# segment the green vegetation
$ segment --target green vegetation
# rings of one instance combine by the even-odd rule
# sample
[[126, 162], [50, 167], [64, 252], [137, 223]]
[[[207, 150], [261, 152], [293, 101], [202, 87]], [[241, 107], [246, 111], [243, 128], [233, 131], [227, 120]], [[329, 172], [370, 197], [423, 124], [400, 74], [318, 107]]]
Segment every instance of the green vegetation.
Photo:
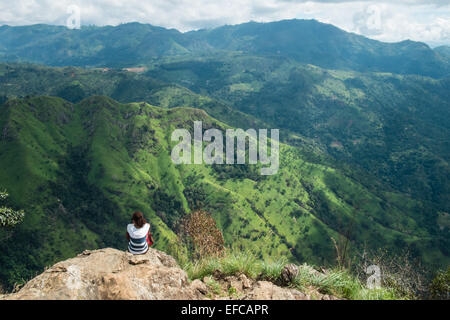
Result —
[[[1, 206], [3, 207], [0, 207], [0, 227], [12, 227], [21, 222], [22, 222], [24, 216], [24, 212], [23, 210], [17, 211], [12, 209], [5, 206]], [[8, 197], [9, 196], [7, 192], [1, 191], [0, 192], [0, 201], [5, 201]]]
[[[250, 22], [232, 26], [224, 26], [209, 30], [201, 30], [182, 33], [173, 29], [166, 29], [146, 24], [132, 23], [122, 24], [115, 27], [107, 26], [103, 27], [87, 26], [75, 31], [61, 26], [40, 25], [15, 27], [5, 26], [0, 27], [0, 61], [26, 61], [56, 66], [70, 65], [75, 66], [106, 67], [132, 67], [147, 65], [164, 57], [208, 56], [224, 53], [240, 52], [249, 55], [256, 55], [290, 59], [298, 62], [311, 64], [326, 68], [348, 70], [386, 72], [443, 77], [449, 74], [450, 68], [448, 61], [440, 52], [435, 52], [424, 43], [409, 41], [394, 43], [385, 43], [369, 39], [314, 20], [302, 20], [295, 19], [266, 23]], [[203, 73], [209, 73], [206, 68]]]
[[[250, 57], [239, 55], [224, 56], [210, 59], [192, 60], [166, 63], [155, 66], [145, 75], [115, 70], [106, 71], [75, 68], [52, 68], [18, 64], [0, 64], [0, 93], [10, 98], [38, 95], [49, 95], [67, 98], [66, 91], [75, 83], [83, 89], [84, 95], [69, 98], [72, 103], [96, 94], [109, 96], [121, 102], [145, 101], [150, 104], [163, 107], [193, 107], [205, 110], [211, 116], [234, 127], [245, 128], [281, 128], [281, 140], [302, 150], [303, 157], [339, 168], [354, 179], [373, 189], [402, 192], [440, 211], [450, 211], [450, 173], [448, 162], [450, 156], [446, 142], [449, 135], [449, 79], [436, 80], [422, 77], [335, 71], [304, 65], [281, 59]], [[244, 83], [253, 87], [252, 91], [226, 90], [234, 83]], [[436, 218], [427, 218], [422, 223], [435, 225]], [[374, 177], [383, 184], [374, 184]], [[222, 171], [226, 167], [215, 167]], [[189, 89], [180, 86], [187, 85]]]
[[[423, 264], [426, 273], [449, 267], [450, 155], [448, 140], [450, 133], [450, 64], [448, 46], [432, 50], [424, 44], [410, 41], [388, 44], [361, 37], [315, 21], [293, 20], [268, 23], [250, 23], [184, 33], [136, 23], [107, 27], [83, 27], [80, 31], [54, 26], [0, 27], [0, 62], [0, 97], [0, 190], [8, 190], [11, 195], [0, 215], [2, 226], [20, 221], [23, 214], [6, 208], [23, 208], [26, 214], [16, 228], [0, 228], [0, 282], [8, 289], [27, 280], [48, 265], [88, 249], [104, 247], [127, 248], [123, 230], [134, 210], [141, 210], [151, 222], [157, 248], [171, 253], [184, 263], [207, 254], [201, 244], [217, 239], [215, 250], [235, 252], [223, 258], [191, 263], [187, 268], [193, 278], [219, 269], [228, 274], [239, 272], [275, 281], [287, 261], [303, 265], [294, 285], [300, 288], [311, 286], [346, 298], [413, 298], [414, 284], [397, 282], [408, 269], [395, 267], [381, 292], [366, 289], [345, 267], [368, 261], [360, 253], [384, 248], [392, 258], [408, 252]], [[280, 128], [280, 170], [275, 176], [260, 176], [260, 165], [174, 165], [170, 159], [172, 130], [179, 128], [193, 129], [193, 121], [201, 121], [204, 128]], [[196, 239], [184, 229], [188, 241], [180, 242], [180, 231], [196, 212], [209, 212], [199, 225], [208, 230], [220, 229], [223, 239], [207, 233]], [[438, 298], [445, 290], [445, 274], [441, 273], [433, 285]], [[326, 275], [311, 273], [308, 264], [328, 268]], [[133, 73], [122, 69], [128, 67], [145, 67]], [[22, 61], [41, 63], [58, 67], [32, 65]]]
[[[286, 263], [284, 259], [272, 261], [260, 260], [254, 256], [252, 252], [227, 251], [224, 255], [218, 256], [211, 256], [192, 263], [188, 263], [183, 266], [192, 280], [197, 279], [202, 279], [206, 277], [208, 286], [214, 290], [216, 294], [220, 294], [220, 287], [212, 277], [218, 273], [223, 277], [244, 274], [250, 278], [255, 279], [271, 281], [276, 283], [281, 281], [281, 272]], [[323, 273], [306, 264], [299, 265], [299, 273], [289, 286], [310, 294], [314, 297], [314, 289], [323, 294], [330, 294], [340, 298], [359, 300], [384, 300], [407, 299], [393, 288], [386, 287], [382, 287], [378, 289], [369, 289], [354, 275], [343, 269], [330, 269]]]
[[[450, 211], [450, 179], [448, 138], [450, 125], [449, 101], [450, 83], [448, 78], [438, 80], [424, 77], [379, 73], [360, 73], [352, 71], [328, 70], [279, 58], [232, 54], [198, 59], [177, 59], [156, 65], [149, 70], [148, 75], [185, 86], [197, 93], [205, 94], [229, 105], [235, 110], [252, 116], [270, 127], [283, 129], [284, 141], [305, 150], [304, 155], [309, 158], [319, 150], [333, 158], [327, 164], [340, 167], [355, 179], [372, 188], [390, 188], [407, 194], [445, 212]], [[373, 184], [374, 177], [384, 182], [383, 187]], [[225, 118], [214, 114], [220, 121], [235, 125]], [[240, 90], [235, 89], [238, 84], [252, 89]], [[430, 218], [422, 222], [430, 224]]]
[[434, 243], [429, 228], [416, 222], [428, 213], [418, 206], [418, 202], [399, 193], [374, 193], [337, 169], [307, 160], [297, 148], [281, 144], [279, 173], [273, 176], [259, 176], [257, 180], [252, 180], [252, 175], [220, 172], [207, 165], [174, 165], [170, 160], [170, 151], [174, 143], [169, 140], [174, 128], [192, 128], [193, 120], [202, 120], [205, 127], [228, 128], [224, 124], [210, 117], [201, 110], [189, 108], [161, 108], [142, 103], [121, 104], [109, 98], [94, 96], [74, 105], [60, 98], [42, 97], [10, 100], [2, 106], [1, 128], [7, 128], [0, 144], [0, 164], [10, 170], [0, 172], [1, 187], [11, 191], [13, 204], [27, 211], [23, 224], [17, 227], [13, 238], [0, 243], [0, 277], [8, 287], [31, 277], [45, 266], [74, 255], [82, 250], [109, 246], [127, 248], [122, 229], [129, 220], [131, 211], [142, 210], [151, 222], [157, 248], [171, 253], [186, 254], [185, 248], [176, 245], [175, 221], [188, 213], [195, 204], [210, 212], [223, 234], [226, 247], [249, 250], [259, 258], [284, 258], [301, 263], [308, 262], [316, 265], [333, 266], [335, 258], [331, 237], [337, 238], [342, 226], [357, 225], [350, 237], [351, 251], [358, 251], [365, 242], [372, 247], [387, 247], [394, 255], [409, 247], [414, 248], [414, 253], [428, 265], [447, 265], [448, 258]]

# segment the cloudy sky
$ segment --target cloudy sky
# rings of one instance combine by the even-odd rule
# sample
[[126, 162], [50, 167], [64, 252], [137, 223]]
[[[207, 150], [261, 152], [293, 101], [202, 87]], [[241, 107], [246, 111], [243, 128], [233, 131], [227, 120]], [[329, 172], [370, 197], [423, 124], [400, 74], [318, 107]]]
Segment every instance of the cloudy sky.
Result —
[[359, 33], [375, 39], [392, 42], [408, 39], [426, 42], [431, 45], [450, 44], [450, 0], [393, 0], [389, 1], [349, 0], [316, 0], [312, 1], [296, 0], [135, 0], [15, 0], [0, 0], [0, 25], [26, 25], [40, 23], [66, 25], [74, 5], [79, 8], [81, 25], [113, 25], [136, 21], [185, 31], [202, 28], [209, 28], [227, 24], [236, 24], [252, 20], [264, 22], [292, 18], [316, 19], [320, 21], [333, 24], [347, 31]]

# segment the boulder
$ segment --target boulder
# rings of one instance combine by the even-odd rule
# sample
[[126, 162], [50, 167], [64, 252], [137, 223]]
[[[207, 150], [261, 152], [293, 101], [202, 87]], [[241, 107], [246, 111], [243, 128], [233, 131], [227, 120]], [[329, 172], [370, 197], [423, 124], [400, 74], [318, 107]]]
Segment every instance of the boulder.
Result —
[[68, 299], [72, 300], [85, 299], [91, 300], [102, 299], [149, 299], [153, 300], [166, 299], [205, 299], [198, 287], [189, 284], [186, 272], [180, 268], [172, 257], [158, 250], [151, 249], [144, 255], [135, 256], [126, 252], [108, 248], [94, 251], [86, 251], [76, 257], [58, 263], [30, 281], [16, 293], [3, 297], [7, 299]]

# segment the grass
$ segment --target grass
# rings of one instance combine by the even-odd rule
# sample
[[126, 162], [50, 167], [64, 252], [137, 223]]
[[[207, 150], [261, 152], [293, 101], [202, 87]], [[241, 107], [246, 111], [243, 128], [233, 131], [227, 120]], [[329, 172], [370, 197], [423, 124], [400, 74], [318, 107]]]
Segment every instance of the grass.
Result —
[[219, 283], [215, 280], [212, 278], [210, 277], [206, 279], [206, 284], [208, 287], [214, 294], [219, 295], [221, 292], [221, 287]]
[[287, 263], [287, 259], [282, 257], [283, 258], [281, 258], [277, 260], [271, 260], [265, 261], [267, 260], [260, 261], [260, 276], [265, 279], [271, 281], [277, 281], [280, 277], [282, 271], [284, 267]]
[[244, 274], [249, 277], [253, 278], [257, 277], [259, 269], [258, 265], [258, 261], [253, 255], [248, 252], [229, 253], [229, 252], [219, 257], [210, 257], [193, 262], [188, 262], [183, 265], [183, 267], [187, 272], [191, 279], [202, 279], [207, 276], [209, 276], [218, 271], [225, 276], [229, 276], [239, 274]]
[[[235, 276], [240, 274], [244, 274], [253, 279], [269, 281], [279, 284], [281, 283], [281, 274], [284, 267], [287, 263], [286, 259], [273, 260], [271, 261], [257, 259], [251, 252], [247, 251], [242, 252], [227, 250], [224, 255], [216, 257], [209, 257], [193, 262], [185, 263], [183, 267], [191, 280], [205, 278], [207, 285], [215, 292], [218, 283], [212, 278], [215, 274], [219, 273], [223, 276]], [[377, 289], [369, 289], [355, 276], [345, 269], [334, 268], [326, 271], [325, 273], [319, 272], [309, 265], [305, 264], [299, 266], [299, 272], [296, 277], [288, 286], [309, 294], [313, 297], [317, 291], [322, 294], [327, 294], [346, 299], [355, 300], [395, 300], [406, 299], [406, 297], [402, 296], [393, 288], [384, 287]]]
[[328, 270], [324, 273], [319, 273], [310, 266], [304, 264], [299, 267], [299, 273], [293, 282], [293, 286], [301, 290], [311, 286], [315, 288], [320, 292], [324, 294], [329, 294], [346, 299], [357, 300], [381, 300], [404, 299], [394, 289], [385, 287], [378, 289], [369, 289], [358, 279], [348, 271], [344, 269], [336, 268]]

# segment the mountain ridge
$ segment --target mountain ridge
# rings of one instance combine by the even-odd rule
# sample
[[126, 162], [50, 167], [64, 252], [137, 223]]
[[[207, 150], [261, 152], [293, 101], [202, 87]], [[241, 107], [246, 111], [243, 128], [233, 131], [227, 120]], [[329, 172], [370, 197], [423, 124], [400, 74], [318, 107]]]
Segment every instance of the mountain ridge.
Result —
[[[326, 68], [334, 68], [348, 70], [392, 72], [403, 74], [418, 74], [439, 77], [448, 76], [450, 69], [449, 63], [424, 43], [409, 41], [403, 41], [395, 43], [385, 43], [341, 30], [337, 27], [312, 20], [295, 19], [264, 23], [250, 22], [237, 25], [198, 30], [182, 33], [174, 29], [167, 29], [147, 24], [129, 23], [116, 26], [96, 27], [84, 27], [78, 30], [71, 30], [63, 26], [42, 25], [18, 27], [3, 27], [0, 31], [0, 59], [4, 61], [26, 61], [43, 63], [56, 66], [68, 65], [109, 67], [114, 66], [129, 67], [138, 64], [150, 64], [155, 59], [165, 56], [192, 55], [218, 53], [224, 50], [228, 52], [241, 51], [249, 54], [272, 55], [291, 58], [303, 63], [309, 63]], [[32, 34], [36, 27], [40, 33]]]

